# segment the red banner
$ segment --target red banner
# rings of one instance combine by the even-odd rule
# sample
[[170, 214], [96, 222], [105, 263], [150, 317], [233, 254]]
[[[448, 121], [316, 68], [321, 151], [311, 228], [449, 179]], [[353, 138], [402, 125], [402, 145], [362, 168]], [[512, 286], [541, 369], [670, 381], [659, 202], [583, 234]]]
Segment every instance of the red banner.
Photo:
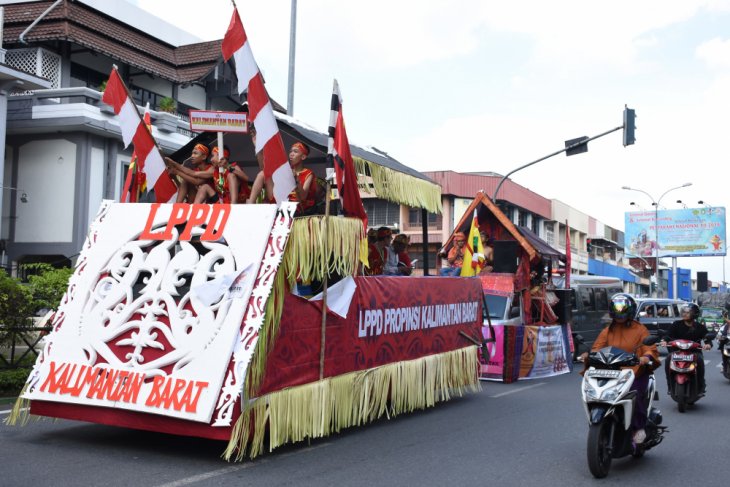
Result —
[[[328, 312], [325, 342], [325, 378], [453, 350], [474, 345], [460, 331], [480, 341], [482, 317], [482, 293], [480, 279], [433, 277], [357, 277], [357, 288], [345, 318]], [[319, 381], [321, 330], [321, 301], [312, 302], [293, 295], [286, 295], [279, 332], [269, 356], [260, 395], [289, 387]], [[231, 433], [231, 427], [220, 427], [140, 412], [73, 404], [64, 404], [33, 400], [31, 413], [169, 433], [227, 440]], [[237, 404], [234, 417], [241, 413]]]
[[[473, 344], [459, 333], [465, 333], [479, 340], [482, 320], [481, 280], [465, 278], [385, 277], [358, 277], [356, 291], [345, 319], [328, 312], [326, 329], [324, 377], [328, 377], [453, 350]], [[291, 294], [285, 300], [280, 332], [268, 361], [261, 394], [319, 380], [321, 330], [321, 302], [311, 302]]]

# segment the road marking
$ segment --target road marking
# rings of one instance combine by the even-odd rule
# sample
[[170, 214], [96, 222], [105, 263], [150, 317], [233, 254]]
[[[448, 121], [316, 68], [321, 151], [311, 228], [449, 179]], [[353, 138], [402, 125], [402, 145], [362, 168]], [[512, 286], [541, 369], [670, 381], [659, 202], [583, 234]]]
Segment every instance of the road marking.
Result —
[[[12, 409], [8, 409], [10, 410], [4, 410], [0, 411], [0, 415], [12, 413]], [[25, 407], [27, 408], [21, 408], [20, 410], [21, 412], [24, 411], [28, 410], [29, 408]]]
[[498, 394], [489, 397], [493, 398], [497, 398], [505, 396], [511, 394], [524, 391], [533, 388], [546, 384], [546, 382], [541, 382], [539, 383], [514, 389]]
[[710, 362], [710, 360], [704, 360], [705, 365], [708, 365]]
[[254, 461], [247, 460], [243, 463], [192, 476], [167, 483], [158, 485], [157, 487], [177, 487], [192, 484], [238, 471], [255, 467], [259, 465], [268, 463], [275, 459], [280, 459], [308, 452], [329, 446], [332, 443], [322, 443], [322, 444], [305, 448], [268, 458], [264, 458], [254, 462]]

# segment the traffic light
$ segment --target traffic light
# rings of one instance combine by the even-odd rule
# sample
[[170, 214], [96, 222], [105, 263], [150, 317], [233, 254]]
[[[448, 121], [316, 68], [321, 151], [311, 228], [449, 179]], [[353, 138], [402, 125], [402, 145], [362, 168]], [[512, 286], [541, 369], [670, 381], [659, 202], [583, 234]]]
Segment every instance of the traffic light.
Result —
[[586, 249], [588, 253], [591, 253], [592, 249], [592, 244], [591, 239], [586, 239]]
[[635, 121], [636, 117], [635, 110], [628, 108], [626, 105], [623, 114], [623, 143], [624, 147], [635, 144], [635, 128], [636, 130]]

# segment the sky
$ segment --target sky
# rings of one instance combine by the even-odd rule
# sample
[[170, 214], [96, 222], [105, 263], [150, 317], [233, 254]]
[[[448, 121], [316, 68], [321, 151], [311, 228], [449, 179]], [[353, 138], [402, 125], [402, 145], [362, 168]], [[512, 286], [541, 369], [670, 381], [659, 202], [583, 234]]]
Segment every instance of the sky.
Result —
[[[690, 182], [692, 186], [672, 191], [662, 198], [660, 208], [698, 207], [699, 199], [712, 206], [730, 206], [728, 157], [730, 104], [730, 0], [615, 0], [610, 3], [580, 0], [529, 0], [508, 2], [487, 0], [371, 0], [367, 1], [305, 0], [297, 2], [296, 70], [293, 115], [324, 131], [328, 122], [332, 80], [339, 81], [350, 142], [374, 146], [417, 170], [492, 171], [503, 174], [564, 147], [564, 140], [599, 134], [621, 125], [624, 105], [636, 109], [636, 144], [623, 148], [621, 130], [591, 142], [587, 153], [573, 156], [558, 155], [515, 174], [511, 179], [545, 197], [558, 199], [614, 228], [624, 229], [624, 211], [654, 208], [646, 194], [621, 189], [623, 185], [641, 189], [656, 200], [668, 189]], [[291, 0], [238, 1], [237, 5], [255, 57], [264, 74], [270, 96], [286, 106]], [[230, 0], [128, 0], [203, 40], [222, 39], [233, 10]], [[679, 258], [679, 266], [709, 272], [710, 281], [730, 280], [723, 272], [724, 257]]]

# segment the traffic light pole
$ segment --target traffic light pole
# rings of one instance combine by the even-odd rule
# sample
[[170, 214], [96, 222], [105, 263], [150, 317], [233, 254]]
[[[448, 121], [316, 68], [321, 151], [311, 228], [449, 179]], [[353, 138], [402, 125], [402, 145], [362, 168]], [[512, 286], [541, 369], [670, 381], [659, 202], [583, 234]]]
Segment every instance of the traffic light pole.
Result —
[[586, 144], [591, 141], [612, 133], [623, 129], [625, 125], [621, 125], [595, 136], [581, 140], [553, 153], [521, 166], [511, 171], [502, 178], [497, 186], [493, 196], [493, 203], [496, 203], [499, 190], [505, 181], [513, 174], [521, 170], [554, 156], [579, 147]]

